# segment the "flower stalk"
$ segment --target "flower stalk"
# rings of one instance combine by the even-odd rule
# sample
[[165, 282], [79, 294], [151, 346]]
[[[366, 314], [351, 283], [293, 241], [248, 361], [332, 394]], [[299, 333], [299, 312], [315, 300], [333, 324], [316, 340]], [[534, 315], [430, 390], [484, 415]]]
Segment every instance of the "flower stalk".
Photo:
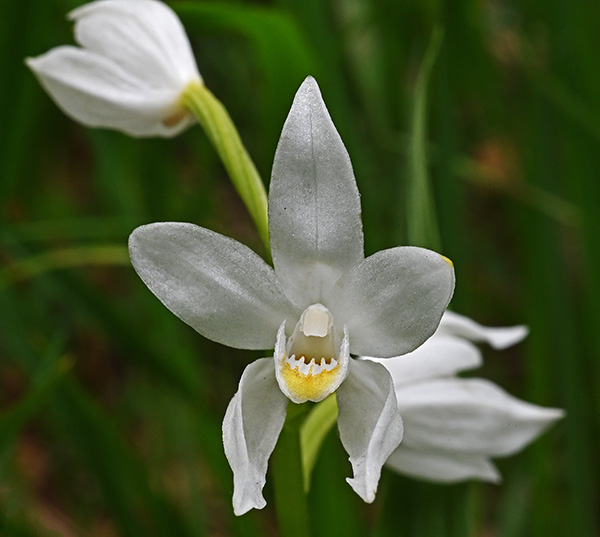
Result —
[[232, 120], [222, 103], [201, 83], [192, 83], [184, 91], [181, 98], [182, 103], [196, 118], [218, 153], [229, 176], [235, 188], [248, 210], [256, 226], [261, 239], [269, 253], [268, 217], [267, 212], [267, 195], [264, 185], [254, 164], [243, 144]]
[[303, 462], [304, 457], [301, 432], [308, 408], [306, 403], [299, 405], [291, 403], [288, 406], [286, 422], [282, 430], [272, 457], [272, 463], [275, 503], [281, 537], [310, 537], [310, 532], [309, 514], [305, 489]]

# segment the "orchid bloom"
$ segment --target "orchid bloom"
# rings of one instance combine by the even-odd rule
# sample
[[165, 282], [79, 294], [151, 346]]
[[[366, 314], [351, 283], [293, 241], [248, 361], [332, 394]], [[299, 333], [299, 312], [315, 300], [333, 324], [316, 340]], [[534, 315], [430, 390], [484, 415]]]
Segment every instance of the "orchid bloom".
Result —
[[246, 349], [274, 349], [273, 357], [260, 359], [247, 366], [223, 421], [224, 450], [234, 473], [233, 509], [238, 515], [266, 504], [262, 495], [267, 465], [285, 420], [288, 403], [319, 402], [336, 391], [339, 410], [338, 425], [342, 442], [352, 463], [354, 477], [347, 481], [367, 503], [374, 499], [382, 465], [402, 439], [402, 421], [396, 405], [392, 379], [383, 365], [351, 358], [351, 354], [388, 357], [413, 351], [434, 333], [454, 290], [454, 272], [450, 260], [434, 252], [416, 247], [396, 247], [364, 258], [359, 194], [348, 154], [325, 106], [316, 82], [309, 76], [297, 92], [275, 154], [269, 197], [269, 230], [274, 269], [245, 245], [212, 231], [188, 223], [156, 223], [137, 228], [130, 237], [130, 256], [136, 271], [153, 293], [175, 314], [207, 338], [232, 347]]
[[73, 46], [59, 46], [36, 58], [29, 58], [26, 62], [61, 109], [72, 118], [88, 126], [115, 129], [134, 136], [174, 136], [190, 125], [194, 119], [181, 104], [182, 93], [191, 85], [202, 83], [187, 36], [181, 23], [174, 12], [165, 4], [156, 0], [99, 0], [70, 11], [68, 17], [75, 22], [75, 39], [81, 48]]
[[432, 481], [449, 483], [472, 479], [495, 482], [502, 478], [490, 458], [511, 455], [521, 450], [564, 414], [560, 409], [540, 407], [515, 398], [491, 382], [480, 378], [457, 378], [456, 373], [478, 367], [482, 364], [481, 352], [472, 342], [485, 342], [497, 349], [503, 349], [520, 341], [527, 335], [527, 329], [522, 326], [495, 328], [485, 327], [466, 317], [448, 311], [444, 315], [436, 333], [419, 348], [407, 355], [385, 360], [376, 360], [385, 366], [393, 377], [399, 412], [404, 420], [404, 437], [402, 443], [392, 454], [386, 463], [388, 467], [400, 473]]

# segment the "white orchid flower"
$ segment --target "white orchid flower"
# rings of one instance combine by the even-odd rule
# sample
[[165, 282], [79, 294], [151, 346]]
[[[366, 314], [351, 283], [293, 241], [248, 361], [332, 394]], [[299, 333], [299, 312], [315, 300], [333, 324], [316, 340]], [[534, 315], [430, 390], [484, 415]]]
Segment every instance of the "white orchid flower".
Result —
[[75, 22], [75, 39], [81, 48], [73, 46], [59, 46], [38, 57], [27, 59], [26, 63], [38, 77], [41, 83], [62, 110], [72, 118], [88, 126], [115, 129], [134, 136], [174, 136], [191, 124], [194, 120], [181, 103], [182, 94], [190, 85], [202, 83], [187, 36], [179, 19], [167, 5], [156, 0], [97, 0], [74, 10], [67, 17]]
[[348, 154], [323, 102], [316, 82], [309, 76], [298, 91], [283, 130], [275, 155], [269, 198], [269, 228], [274, 269], [246, 246], [212, 231], [187, 223], [156, 223], [137, 228], [130, 237], [130, 257], [137, 272], [154, 294], [176, 315], [206, 337], [231, 347], [247, 349], [275, 349], [273, 358], [261, 358], [245, 368], [237, 392], [228, 407], [223, 424], [224, 449], [234, 473], [234, 510], [237, 515], [266, 504], [262, 494], [268, 462], [284, 423], [288, 402], [320, 401], [337, 390], [340, 437], [352, 463], [354, 478], [347, 481], [366, 502], [373, 501], [383, 463], [402, 439], [402, 422], [397, 407], [391, 378], [385, 368], [373, 362], [354, 360], [350, 355], [369, 354], [385, 358], [412, 351], [434, 333], [453, 292], [454, 272], [450, 261], [433, 251], [411, 247], [392, 248], [364, 258], [359, 194]]
[[490, 458], [511, 455], [521, 450], [564, 414], [560, 409], [540, 407], [515, 398], [493, 383], [479, 378], [457, 378], [456, 373], [478, 367], [482, 362], [481, 352], [472, 342], [484, 342], [499, 350], [523, 340], [528, 330], [522, 326], [495, 328], [485, 327], [466, 317], [448, 311], [444, 315], [436, 333], [418, 349], [407, 355], [385, 360], [376, 360], [384, 365], [393, 377], [399, 411], [404, 421], [404, 437], [402, 443], [392, 454], [386, 463], [388, 467], [400, 473], [433, 481], [450, 483], [470, 479], [497, 482], [502, 478]]

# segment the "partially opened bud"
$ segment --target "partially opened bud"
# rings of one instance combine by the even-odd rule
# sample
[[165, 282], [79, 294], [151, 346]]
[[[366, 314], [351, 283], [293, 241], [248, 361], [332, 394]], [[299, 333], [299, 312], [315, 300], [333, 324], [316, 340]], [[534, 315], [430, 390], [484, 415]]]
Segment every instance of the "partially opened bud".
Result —
[[57, 47], [38, 57], [28, 59], [27, 64], [35, 73], [44, 87], [62, 110], [76, 120], [88, 126], [115, 129], [134, 136], [175, 136], [195, 120], [182, 103], [182, 94], [190, 85], [202, 83], [184, 28], [175, 14], [168, 6], [156, 0], [99, 0], [71, 11], [69, 18], [75, 21], [75, 39], [82, 47], [66, 46]]

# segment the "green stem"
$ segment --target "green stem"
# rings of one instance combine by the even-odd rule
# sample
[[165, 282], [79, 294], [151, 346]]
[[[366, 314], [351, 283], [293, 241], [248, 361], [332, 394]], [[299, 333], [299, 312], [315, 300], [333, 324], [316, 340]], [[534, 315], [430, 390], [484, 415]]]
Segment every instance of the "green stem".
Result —
[[228, 173], [233, 184], [249, 212], [258, 230], [260, 236], [268, 252], [269, 248], [267, 201], [267, 195], [264, 185], [252, 160], [245, 148], [235, 127], [228, 113], [220, 101], [202, 84], [191, 84], [184, 92], [182, 96], [182, 104], [194, 114], [218, 153]]
[[281, 537], [310, 537], [309, 514], [306, 495], [304, 489], [304, 480], [300, 431], [305, 413], [307, 409], [306, 405], [298, 405], [290, 403], [288, 407], [288, 415], [272, 457], [271, 466], [273, 478], [275, 495], [275, 504]]

